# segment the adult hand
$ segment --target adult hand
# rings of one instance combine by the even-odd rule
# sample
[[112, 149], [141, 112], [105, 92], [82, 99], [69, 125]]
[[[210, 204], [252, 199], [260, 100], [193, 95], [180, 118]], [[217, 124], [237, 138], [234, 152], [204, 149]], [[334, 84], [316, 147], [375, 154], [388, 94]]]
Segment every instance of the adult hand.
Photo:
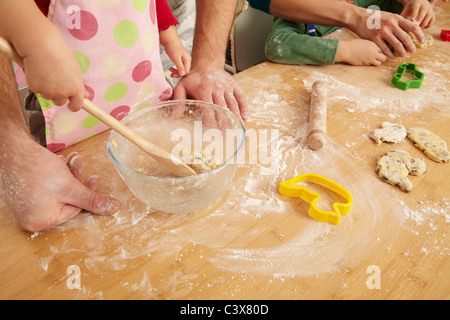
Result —
[[187, 76], [183, 77], [174, 89], [174, 99], [193, 99], [211, 102], [224, 107], [228, 107], [234, 114], [244, 120], [248, 120], [250, 117], [250, 113], [246, 98], [233, 77], [223, 69], [204, 69], [198, 68], [192, 70]]
[[0, 157], [0, 188], [3, 198], [13, 215], [15, 222], [20, 228], [33, 232], [41, 231], [60, 224], [72, 218], [84, 209], [98, 215], [112, 215], [120, 209], [120, 203], [117, 199], [101, 195], [96, 192], [100, 184], [100, 178], [96, 176], [89, 177], [84, 183], [81, 182], [83, 174], [83, 162], [80, 156], [75, 153], [70, 154], [65, 161], [63, 157], [53, 154], [30, 139], [30, 141], [22, 142], [19, 148], [9, 148]]
[[415, 52], [416, 46], [407, 32], [411, 32], [421, 44], [425, 41], [425, 37], [419, 25], [399, 15], [383, 11], [363, 10], [366, 12], [359, 15], [359, 22], [355, 24], [351, 30], [358, 34], [361, 38], [370, 40], [377, 44], [384, 54], [389, 57], [395, 57], [388, 44], [390, 44], [398, 56], [406, 56], [406, 51], [411, 52]]

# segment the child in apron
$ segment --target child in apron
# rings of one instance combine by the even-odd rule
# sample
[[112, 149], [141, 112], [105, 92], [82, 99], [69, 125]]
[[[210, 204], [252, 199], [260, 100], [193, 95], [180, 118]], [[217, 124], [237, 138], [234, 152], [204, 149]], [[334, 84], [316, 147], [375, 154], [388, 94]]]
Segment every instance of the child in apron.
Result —
[[[59, 31], [66, 44], [70, 48], [80, 64], [86, 91], [90, 100], [119, 120], [137, 108], [172, 98], [173, 89], [165, 78], [160, 57], [160, 44], [165, 46], [167, 53], [178, 69], [172, 69], [172, 77], [180, 77], [189, 72], [191, 57], [181, 44], [175, 26], [178, 22], [171, 12], [165, 0], [135, 0], [131, 1], [117, 0], [36, 0], [37, 4]], [[56, 152], [109, 128], [82, 109], [74, 113], [67, 108], [68, 102], [62, 106], [55, 105], [38, 94], [30, 94], [25, 101], [25, 113], [30, 131], [36, 141], [45, 146], [51, 151]]]

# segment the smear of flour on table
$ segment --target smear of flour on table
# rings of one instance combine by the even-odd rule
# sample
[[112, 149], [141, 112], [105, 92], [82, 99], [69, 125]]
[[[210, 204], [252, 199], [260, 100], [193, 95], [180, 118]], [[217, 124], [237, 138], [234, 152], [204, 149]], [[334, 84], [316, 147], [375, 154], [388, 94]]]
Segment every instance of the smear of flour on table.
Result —
[[[57, 228], [61, 232], [74, 232], [80, 240], [77, 244], [65, 241], [49, 252], [48, 258], [39, 262], [46, 272], [53, 258], [73, 252], [82, 252], [84, 266], [94, 275], [104, 275], [116, 270], [141, 268], [143, 258], [151, 265], [152, 260], [170, 256], [177, 257], [181, 248], [188, 244], [196, 244], [213, 248], [215, 253], [208, 261], [221, 270], [243, 273], [252, 273], [256, 272], [278, 276], [314, 275], [335, 270], [363, 258], [366, 253], [378, 249], [392, 240], [405, 221], [417, 214], [407, 210], [399, 200], [395, 189], [381, 183], [372, 170], [359, 170], [359, 160], [344, 147], [332, 142], [317, 153], [306, 148], [307, 121], [308, 113], [297, 107], [298, 103], [309, 103], [307, 97], [298, 97], [295, 103], [278, 94], [273, 87], [264, 82], [254, 84], [258, 91], [250, 102], [252, 106], [252, 120], [245, 125], [249, 128], [279, 129], [279, 139], [269, 139], [271, 161], [270, 165], [242, 164], [234, 179], [233, 185], [218, 202], [205, 209], [191, 214], [177, 215], [154, 211], [146, 207], [128, 191], [123, 192], [123, 183], [113, 168], [105, 152], [94, 159], [84, 159], [93, 171], [101, 171], [107, 193], [119, 199], [123, 205], [122, 210], [112, 217], [103, 217], [81, 214]], [[277, 192], [279, 183], [300, 174], [310, 172], [321, 174], [339, 183], [352, 193], [354, 200], [352, 212], [342, 218], [339, 226], [314, 221], [307, 214], [308, 205], [300, 200], [296, 201], [295, 214], [287, 215], [293, 205]], [[354, 109], [359, 111], [396, 105], [398, 99], [392, 91], [384, 97], [373, 97], [367, 88], [358, 88], [321, 73], [314, 73], [303, 81], [308, 88], [316, 78], [324, 78], [332, 84], [330, 96], [336, 99], [346, 99], [354, 104]], [[186, 274], [180, 277], [179, 271], [174, 271], [168, 283], [161, 284], [150, 281], [145, 273], [140, 282], [123, 284], [132, 292], [146, 292], [150, 298], [168, 290], [178, 297], [182, 297], [192, 289], [193, 275]], [[260, 243], [261, 233], [274, 232], [276, 228], [278, 243], [271, 238], [259, 247], [254, 247], [253, 243]], [[295, 224], [297, 229], [288, 233], [280, 227], [285, 219]], [[405, 102], [396, 108], [407, 108], [409, 103], [419, 109], [417, 101], [407, 97]], [[274, 225], [268, 226], [257, 222], [269, 216]], [[383, 224], [388, 213], [390, 224]], [[360, 188], [356, 188], [355, 181], [359, 181]], [[246, 174], [240, 174], [241, 170], [247, 170]], [[112, 171], [103, 171], [109, 167]]]
[[426, 75], [426, 80], [420, 89], [400, 90], [391, 85], [389, 77], [396, 72], [396, 68], [391, 68], [387, 77], [388, 83], [377, 90], [373, 87], [373, 82], [367, 82], [351, 83], [353, 79], [338, 78], [331, 75], [321, 73], [316, 71], [312, 72], [310, 76], [303, 80], [305, 87], [310, 90], [313, 82], [320, 79], [328, 84], [327, 91], [329, 106], [335, 102], [344, 100], [350, 103], [349, 112], [357, 111], [362, 112], [369, 110], [376, 112], [379, 110], [384, 113], [387, 111], [391, 113], [396, 113], [403, 111], [418, 111], [432, 102], [438, 104], [446, 103], [448, 95], [447, 89], [449, 81], [444, 75], [435, 72], [429, 69], [421, 69]]
[[[317, 222], [309, 218], [305, 211], [299, 212], [295, 222], [299, 224], [296, 234], [284, 237], [285, 241], [278, 247], [269, 242], [266, 247], [249, 249], [249, 244], [260, 237], [261, 232], [266, 232], [269, 226], [255, 225], [254, 221], [270, 215], [282, 221], [288, 204], [278, 193], [278, 183], [311, 170], [324, 173], [331, 178], [340, 177], [339, 172], [330, 172], [330, 160], [335, 156], [347, 163], [340, 147], [331, 145], [319, 154], [303, 150], [302, 142], [306, 127], [292, 121], [284, 122], [283, 117], [293, 117], [301, 121], [302, 115], [294, 115], [297, 111], [286, 108], [288, 112], [280, 115], [280, 120], [268, 123], [280, 131], [280, 137], [271, 150], [273, 165], [266, 166], [253, 164], [243, 165], [242, 169], [251, 166], [248, 175], [236, 175], [234, 183], [218, 207], [213, 204], [209, 209], [199, 214], [173, 215], [149, 210], [133, 197], [130, 192], [119, 193], [121, 182], [117, 176], [109, 177], [110, 194], [118, 198], [125, 207], [112, 218], [94, 216], [87, 214], [80, 215], [57, 228], [65, 232], [76, 232], [81, 240], [77, 243], [63, 242], [60, 248], [55, 248], [46, 261], [42, 261], [43, 269], [48, 270], [48, 265], [55, 256], [67, 254], [73, 251], [84, 252], [84, 266], [91, 272], [97, 275], [109, 274], [113, 271], [140, 267], [138, 259], [145, 257], [150, 260], [174, 254], [187, 243], [195, 243], [214, 248], [219, 252], [209, 261], [219, 268], [241, 272], [250, 271], [281, 275], [315, 274], [332, 270], [358, 256], [377, 237], [376, 224], [381, 208], [378, 198], [374, 197], [372, 189], [352, 190], [356, 199], [353, 213], [343, 218], [339, 227]], [[274, 111], [267, 104], [276, 104], [279, 97], [273, 94], [266, 104], [259, 104], [263, 109], [255, 114], [254, 121]], [[97, 156], [95, 161], [85, 160], [92, 166], [98, 165], [99, 169], [108, 166], [109, 158]], [[240, 246], [224, 249], [234, 238], [241, 238], [245, 235], [246, 242]], [[178, 284], [187, 284], [190, 280], [174, 276]], [[348, 187], [352, 186], [351, 177], [340, 181]], [[141, 286], [130, 285], [130, 290], [138, 290]], [[392, 226], [400, 223], [394, 216]], [[109, 180], [105, 172], [104, 182]], [[367, 203], [357, 199], [369, 199]]]
[[[369, 177], [357, 170], [348, 172], [346, 166], [356, 165], [346, 156], [351, 156], [340, 146], [331, 143], [318, 152], [314, 152], [304, 148], [301, 161], [295, 166], [292, 162], [287, 168], [294, 168], [295, 174], [286, 176], [291, 169], [278, 173], [282, 180], [297, 174], [310, 172], [319, 173], [347, 187], [353, 196], [354, 200], [352, 211], [349, 215], [341, 217], [341, 222], [339, 226], [318, 222], [306, 216], [303, 220], [295, 221], [298, 225], [298, 232], [280, 245], [261, 248], [234, 248], [221, 250], [211, 261], [221, 268], [238, 272], [259, 272], [282, 276], [312, 275], [332, 271], [339, 267], [353, 262], [364, 256], [364, 254], [378, 247], [382, 241], [389, 241], [388, 237], [395, 237], [396, 233], [403, 223], [404, 219], [401, 214], [401, 206], [388, 188], [374, 188], [374, 183], [361, 183], [360, 188], [356, 188], [355, 181], [369, 181]], [[381, 225], [382, 219], [386, 214], [390, 215], [390, 227]], [[340, 167], [333, 168], [331, 159], [336, 159], [336, 163], [341, 163]], [[271, 214], [271, 208], [266, 205], [261, 208], [267, 208], [265, 214]], [[385, 190], [385, 195], [379, 190]]]

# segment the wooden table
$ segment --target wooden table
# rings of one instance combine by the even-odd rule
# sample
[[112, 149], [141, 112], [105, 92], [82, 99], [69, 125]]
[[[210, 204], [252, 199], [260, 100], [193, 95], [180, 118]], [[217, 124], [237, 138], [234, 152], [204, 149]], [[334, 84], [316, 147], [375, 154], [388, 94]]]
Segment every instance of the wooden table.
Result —
[[[448, 299], [450, 291], [448, 231], [450, 196], [450, 163], [435, 163], [426, 157], [428, 173], [419, 177], [410, 176], [413, 192], [405, 193], [381, 181], [375, 172], [377, 157], [392, 149], [406, 150], [414, 157], [425, 157], [409, 140], [396, 144], [376, 144], [367, 135], [385, 121], [400, 123], [407, 127], [424, 126], [450, 143], [450, 63], [450, 44], [439, 40], [440, 29], [449, 29], [450, 4], [439, 4], [436, 9], [438, 21], [427, 33], [434, 36], [432, 48], [419, 50], [407, 58], [391, 60], [378, 67], [357, 67], [338, 65], [320, 67], [279, 65], [265, 62], [236, 75], [236, 79], [247, 95], [254, 117], [246, 123], [247, 130], [260, 145], [247, 143], [247, 154], [258, 152], [258, 163], [245, 163], [240, 166], [231, 186], [224, 196], [208, 208], [184, 215], [176, 215], [147, 210], [126, 188], [108, 158], [105, 146], [107, 132], [91, 138], [65, 150], [61, 154], [77, 151], [85, 158], [87, 175], [98, 174], [104, 179], [100, 192], [113, 195], [122, 201], [123, 207], [114, 217], [101, 217], [83, 213], [62, 225], [41, 233], [22, 232], [15, 226], [3, 202], [0, 206], [2, 243], [0, 247], [0, 298], [7, 299]], [[307, 172], [321, 174], [345, 186], [354, 196], [353, 212], [342, 217], [339, 225], [316, 222], [307, 215], [308, 202], [278, 194], [278, 185], [282, 181]], [[328, 145], [319, 151], [311, 151], [306, 145], [310, 86], [317, 78], [328, 82]], [[414, 62], [426, 75], [422, 89], [403, 91], [391, 87], [390, 80], [397, 66], [405, 62]], [[328, 201], [336, 201], [331, 193], [322, 190]], [[342, 30], [337, 36], [352, 36]]]

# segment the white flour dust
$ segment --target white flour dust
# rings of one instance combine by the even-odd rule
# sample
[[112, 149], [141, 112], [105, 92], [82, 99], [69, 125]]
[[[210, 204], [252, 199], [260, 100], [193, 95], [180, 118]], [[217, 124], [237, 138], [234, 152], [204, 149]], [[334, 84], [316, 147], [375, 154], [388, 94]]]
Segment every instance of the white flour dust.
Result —
[[[369, 110], [376, 114], [379, 112], [399, 115], [398, 112], [413, 111], [420, 111], [430, 103], [441, 104], [448, 104], [449, 94], [447, 90], [449, 83], [445, 76], [426, 68], [422, 70], [426, 75], [426, 80], [420, 89], [399, 90], [390, 84], [390, 78], [396, 72], [396, 68], [391, 68], [384, 70], [385, 78], [377, 82], [369, 81], [361, 81], [360, 78], [354, 79], [329, 75], [315, 71], [307, 78], [303, 80], [305, 87], [310, 91], [312, 84], [317, 80], [321, 80], [327, 83], [328, 97], [328, 101], [330, 106], [337, 102], [345, 101], [349, 106], [347, 110], [350, 112], [365, 112]], [[374, 83], [381, 87], [376, 89], [373, 86]]]
[[[75, 253], [82, 256], [81, 263], [91, 274], [103, 276], [114, 271], [140, 269], [144, 260], [146, 266], [168, 258], [176, 265], [185, 247], [195, 247], [189, 253], [198, 254], [195, 248], [205, 248], [209, 255], [200, 257], [220, 270], [242, 274], [260, 273], [275, 276], [309, 276], [329, 272], [355, 263], [392, 242], [406, 221], [413, 220], [417, 223], [426, 223], [426, 213], [445, 217], [448, 223], [448, 211], [434, 211], [435, 206], [431, 203], [418, 209], [410, 209], [400, 200], [396, 189], [380, 181], [373, 168], [347, 150], [352, 141], [343, 146], [330, 139], [324, 148], [315, 152], [306, 147], [309, 97], [300, 94], [287, 97], [280, 95], [272, 84], [255, 79], [252, 83], [251, 95], [252, 119], [246, 123], [247, 131], [267, 130], [267, 140], [263, 143], [247, 145], [246, 155], [266, 153], [271, 161], [265, 164], [246, 162], [239, 167], [231, 187], [225, 193], [223, 197], [205, 209], [182, 215], [169, 214], [148, 209], [130, 193], [115, 171], [105, 152], [97, 155], [94, 159], [84, 159], [92, 172], [101, 172], [103, 183], [102, 192], [118, 198], [122, 203], [122, 209], [113, 217], [102, 217], [82, 214], [54, 229], [64, 235], [63, 240], [48, 250], [48, 256], [38, 262], [46, 272], [54, 259]], [[425, 100], [439, 103], [445, 92], [440, 90], [448, 84], [440, 75], [427, 71], [429, 78], [441, 81], [433, 90], [426, 90], [417, 96], [409, 92], [399, 93], [398, 89], [387, 88], [380, 97], [369, 85], [356, 85], [350, 81], [316, 72], [305, 79], [298, 79], [308, 89], [316, 79], [326, 80], [329, 85], [330, 109], [339, 99], [349, 101], [349, 112], [397, 113], [411, 108], [419, 110]], [[303, 200], [287, 198], [278, 193], [279, 183], [303, 173], [317, 173], [337, 182], [352, 193], [354, 201], [351, 213], [342, 217], [339, 226], [314, 221], [307, 213], [309, 204]], [[124, 280], [121, 285], [132, 292], [141, 292], [150, 298], [158, 297], [159, 292], [170, 292], [172, 297], [187, 297], [199, 273], [181, 273], [178, 269], [164, 276], [171, 281], [157, 283], [144, 271], [138, 281]], [[271, 78], [274, 82], [283, 83], [280, 74]], [[72, 233], [76, 235], [77, 243], [69, 239]], [[284, 89], [294, 91], [285, 82]], [[271, 135], [276, 129], [279, 136]], [[32, 239], [41, 237], [33, 234]]]
[[[399, 201], [403, 208], [403, 213], [408, 223], [408, 229], [416, 238], [417, 243], [420, 247], [420, 254], [428, 255], [433, 254], [445, 257], [450, 256], [450, 248], [448, 244], [449, 231], [447, 224], [450, 223], [450, 214], [449, 210], [450, 206], [450, 198], [444, 198], [439, 201], [430, 201], [428, 200], [420, 201], [413, 206], [407, 206], [404, 201]], [[435, 237], [436, 231], [442, 235], [438, 238]], [[403, 255], [410, 255], [410, 251], [406, 251]], [[445, 224], [441, 224], [443, 220]]]
[[[361, 171], [354, 172], [351, 168], [354, 163], [347, 158], [348, 154], [341, 146], [333, 145], [331, 142], [317, 153], [304, 148], [300, 161], [295, 164], [290, 162], [286, 171], [278, 173], [282, 180], [298, 174], [310, 172], [319, 173], [345, 186], [353, 194], [354, 202], [350, 215], [341, 217], [341, 222], [339, 226], [314, 221], [301, 210], [295, 222], [297, 230], [294, 234], [288, 234], [287, 230], [281, 244], [258, 248], [234, 248], [222, 250], [212, 259], [213, 263], [224, 269], [240, 272], [260, 272], [280, 276], [313, 275], [331, 271], [355, 262], [362, 258], [365, 252], [370, 252], [385, 242], [392, 240], [398, 230], [402, 226], [404, 219], [401, 214], [402, 208], [396, 199], [393, 192], [387, 188], [373, 188], [377, 181]], [[289, 208], [294, 204], [287, 202], [286, 197], [273, 195], [282, 203], [285, 208]], [[330, 167], [329, 159], [336, 159], [337, 163], [344, 164], [337, 167]], [[362, 184], [360, 188], [355, 188], [355, 181], [368, 181]], [[389, 227], [383, 226], [384, 221], [388, 217], [390, 221]], [[307, 210], [307, 204], [301, 204], [302, 200], [295, 200]], [[271, 214], [271, 208], [267, 208], [267, 214]], [[278, 232], [282, 235], [283, 231], [278, 227]]]
[[[55, 229], [65, 235], [76, 234], [77, 242], [67, 239], [50, 249], [47, 258], [40, 261], [42, 269], [47, 270], [54, 259], [75, 253], [83, 255], [82, 265], [93, 274], [102, 276], [117, 271], [138, 268], [143, 258], [150, 263], [169, 256], [178, 257], [184, 246], [192, 244], [209, 248], [215, 253], [207, 260], [221, 270], [243, 273], [262, 273], [277, 276], [315, 275], [354, 263], [368, 252], [391, 240], [402, 223], [401, 206], [389, 188], [382, 185], [372, 171], [354, 170], [357, 161], [345, 148], [330, 141], [328, 145], [317, 153], [305, 147], [304, 137], [307, 129], [301, 125], [304, 116], [286, 106], [286, 113], [280, 117], [292, 117], [298, 121], [285, 121], [286, 125], [270, 124], [280, 130], [278, 142], [269, 138], [271, 163], [267, 165], [253, 164], [240, 165], [232, 186], [220, 200], [204, 210], [187, 215], [175, 215], [149, 210], [128, 191], [114, 170], [103, 172], [103, 192], [118, 198], [123, 204], [122, 209], [112, 218], [82, 214]], [[318, 173], [335, 181], [348, 189], [354, 197], [353, 209], [349, 215], [342, 217], [338, 226], [317, 222], [307, 215], [308, 203], [300, 199], [289, 199], [278, 193], [279, 183], [300, 174], [310, 172]], [[128, 282], [123, 286], [134, 292], [146, 291], [148, 297], [153, 297], [161, 290], [167, 291], [169, 283], [152, 283], [144, 276], [139, 283]], [[180, 276], [173, 272], [170, 277], [174, 294], [180, 294], [177, 290], [184, 287], [187, 295], [197, 274]], [[105, 156], [97, 155], [95, 161], [85, 159], [93, 171], [108, 167], [109, 159]], [[259, 121], [258, 116], [266, 112], [271, 112], [271, 108], [263, 108], [254, 118], [249, 127]], [[389, 214], [389, 227], [379, 227]], [[353, 181], [367, 181], [357, 190]], [[261, 223], [267, 220], [270, 224]]]
[[440, 202], [426, 201], [421, 201], [412, 208], [411, 206], [407, 206], [403, 201], [399, 201], [404, 208], [403, 213], [405, 217], [409, 220], [413, 222], [417, 225], [422, 225], [428, 223], [431, 227], [432, 225], [430, 221], [434, 218], [442, 218], [446, 223], [450, 223], [450, 198], [443, 198]]

